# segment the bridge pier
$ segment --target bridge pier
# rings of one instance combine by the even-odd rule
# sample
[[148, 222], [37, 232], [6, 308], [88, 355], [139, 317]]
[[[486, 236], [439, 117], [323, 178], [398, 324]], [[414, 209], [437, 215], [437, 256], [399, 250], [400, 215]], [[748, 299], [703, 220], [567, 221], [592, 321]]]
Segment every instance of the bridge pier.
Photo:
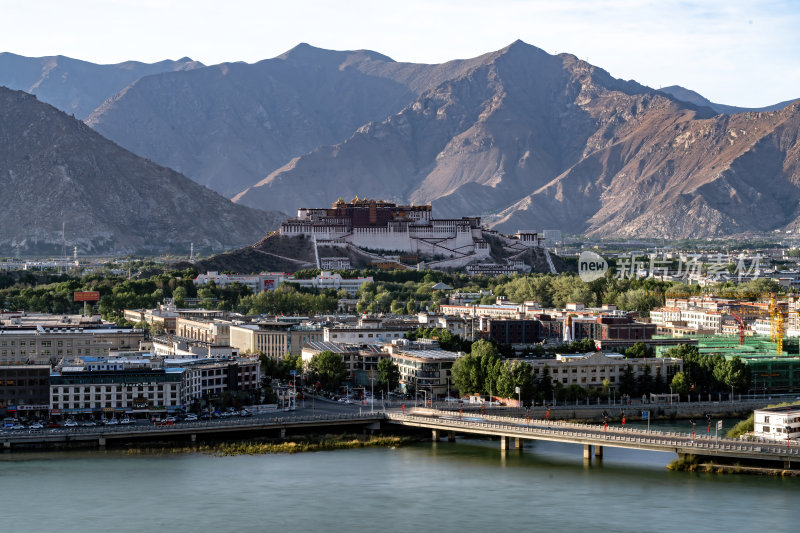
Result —
[[784, 469], [790, 470], [791, 468], [791, 462], [788, 458], [784, 463]]
[[449, 433], [448, 431], [448, 442], [455, 442], [456, 438], [456, 435], [454, 431], [450, 431]]
[[596, 459], [597, 458], [602, 458], [603, 456], [603, 446], [598, 445], [594, 445], [594, 450]]
[[106, 438], [102, 436], [98, 438], [98, 443], [99, 447], [104, 448], [106, 445]]
[[585, 444], [583, 448], [584, 448], [583, 453], [583, 457], [585, 461], [590, 461], [591, 459], [591, 445], [587, 444]]
[[285, 439], [286, 437], [286, 429], [285, 427], [280, 429], [280, 437], [281, 439]]
[[432, 432], [432, 438], [433, 442], [439, 442], [441, 439], [440, 430], [436, 429], [433, 429]]
[[515, 437], [515, 449], [520, 452], [523, 451], [523, 439], [519, 437]]
[[4, 442], [4, 446], [3, 444], [4, 451], [10, 451], [11, 449], [11, 441], [7, 440], [5, 441]]
[[190, 437], [190, 441], [193, 443], [195, 443], [197, 439], [197, 435], [195, 434], [191, 434]]
[[503, 451], [507, 451], [510, 447], [510, 437], [506, 436], [501, 436], [500, 438], [501, 450]]

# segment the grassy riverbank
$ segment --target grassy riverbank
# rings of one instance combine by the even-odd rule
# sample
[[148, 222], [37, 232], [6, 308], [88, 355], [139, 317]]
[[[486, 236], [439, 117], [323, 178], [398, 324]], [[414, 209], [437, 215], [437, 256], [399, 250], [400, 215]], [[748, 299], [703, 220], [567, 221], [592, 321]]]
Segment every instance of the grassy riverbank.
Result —
[[218, 456], [254, 455], [288, 453], [286, 454], [371, 447], [395, 447], [407, 444], [413, 440], [409, 437], [387, 436], [332, 435], [323, 436], [309, 436], [299, 441], [290, 441], [267, 439], [215, 443], [176, 447], [142, 447], [130, 448], [124, 452], [128, 454], [179, 454], [194, 453]]
[[791, 477], [800, 477], [800, 470], [791, 470], [785, 469], [743, 465], [739, 463], [731, 464], [722, 464], [711, 462], [703, 462], [696, 456], [690, 454], [670, 462], [667, 467], [669, 470], [678, 471], [704, 473], [727, 474], [742, 474], [766, 476]]

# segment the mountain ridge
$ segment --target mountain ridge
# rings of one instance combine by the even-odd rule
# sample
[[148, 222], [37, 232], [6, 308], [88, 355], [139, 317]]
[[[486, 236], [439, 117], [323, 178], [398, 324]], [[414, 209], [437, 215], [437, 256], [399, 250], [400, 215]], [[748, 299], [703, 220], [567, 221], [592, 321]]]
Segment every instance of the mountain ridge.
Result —
[[171, 250], [187, 250], [191, 242], [197, 250], [219, 251], [256, 241], [279, 224], [284, 217], [283, 213], [271, 213], [238, 206], [172, 170], [143, 159], [109, 141], [84, 124], [27, 93], [0, 87], [0, 188], [5, 207], [0, 216], [0, 250], [5, 254], [59, 253], [64, 245], [75, 246], [83, 253], [158, 253]]

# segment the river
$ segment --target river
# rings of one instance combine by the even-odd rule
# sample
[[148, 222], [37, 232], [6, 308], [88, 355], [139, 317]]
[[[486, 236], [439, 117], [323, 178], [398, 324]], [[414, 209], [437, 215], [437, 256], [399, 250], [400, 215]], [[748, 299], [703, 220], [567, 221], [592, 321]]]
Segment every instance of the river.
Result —
[[800, 509], [800, 479], [683, 473], [665, 470], [672, 454], [607, 448], [602, 462], [584, 465], [581, 446], [546, 442], [527, 444], [524, 452], [501, 453], [497, 441], [461, 438], [456, 442], [420, 443], [393, 449], [379, 448], [279, 455], [217, 457], [197, 454], [129, 455], [119, 451], [8, 453], [0, 455], [0, 492], [2, 496], [2, 531], [15, 532], [251, 532], [435, 531], [440, 532], [501, 531], [618, 531], [622, 532], [735, 531], [796, 532]]

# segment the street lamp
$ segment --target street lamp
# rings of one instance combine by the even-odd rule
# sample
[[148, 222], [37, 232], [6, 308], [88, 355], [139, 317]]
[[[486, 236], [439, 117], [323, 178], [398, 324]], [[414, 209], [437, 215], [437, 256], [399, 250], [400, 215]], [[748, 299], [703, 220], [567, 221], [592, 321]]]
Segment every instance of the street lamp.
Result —
[[371, 413], [374, 413], [374, 383], [375, 379], [372, 375], [370, 378], [371, 384], [371, 397], [370, 401], [371, 405]]
[[427, 407], [427, 390], [426, 392], [423, 388], [420, 392], [422, 392], [424, 395], [424, 402], [423, 406], [426, 407]]

